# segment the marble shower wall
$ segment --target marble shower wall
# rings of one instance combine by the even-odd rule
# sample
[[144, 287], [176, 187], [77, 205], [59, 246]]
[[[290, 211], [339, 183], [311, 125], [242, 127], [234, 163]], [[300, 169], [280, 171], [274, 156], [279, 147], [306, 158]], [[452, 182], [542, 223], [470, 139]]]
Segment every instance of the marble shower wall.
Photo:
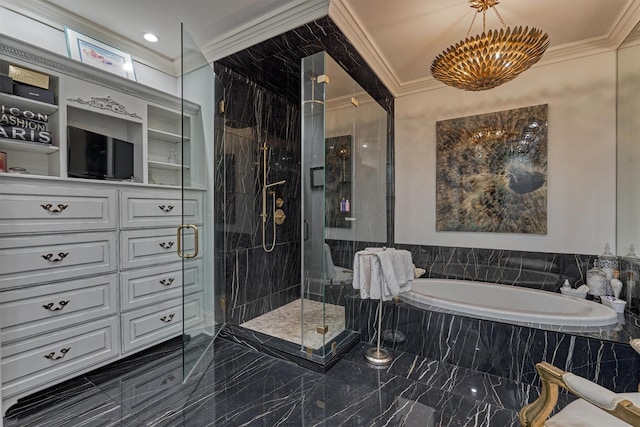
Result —
[[[216, 64], [216, 73], [225, 87], [224, 137], [220, 137], [217, 147], [218, 201], [217, 218], [225, 220], [221, 227], [223, 231], [225, 300], [228, 321], [239, 324], [279, 307], [299, 298], [300, 254], [299, 236], [300, 232], [300, 176], [299, 172], [300, 154], [300, 115], [298, 106], [260, 86], [226, 67]], [[265, 141], [268, 147], [267, 168], [267, 184], [286, 179], [286, 184], [271, 188], [284, 200], [283, 209], [287, 216], [284, 223], [276, 226], [276, 244], [273, 251], [268, 253], [262, 248], [262, 206], [263, 154], [261, 147]], [[273, 245], [273, 207], [272, 196], [268, 194], [267, 203], [268, 216], [265, 231], [265, 239], [268, 249]], [[222, 136], [221, 128], [215, 132]]]

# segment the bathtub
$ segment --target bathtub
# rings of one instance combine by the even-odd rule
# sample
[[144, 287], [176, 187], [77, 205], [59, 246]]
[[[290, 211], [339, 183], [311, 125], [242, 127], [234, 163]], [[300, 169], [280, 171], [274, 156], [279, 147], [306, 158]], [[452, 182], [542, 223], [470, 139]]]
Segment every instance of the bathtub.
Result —
[[459, 280], [441, 279], [417, 279], [412, 282], [412, 289], [399, 295], [401, 300], [417, 307], [447, 311], [467, 316], [547, 329], [567, 331], [588, 331], [610, 329], [618, 326], [618, 316], [615, 311], [601, 304], [556, 293], [508, 285]]

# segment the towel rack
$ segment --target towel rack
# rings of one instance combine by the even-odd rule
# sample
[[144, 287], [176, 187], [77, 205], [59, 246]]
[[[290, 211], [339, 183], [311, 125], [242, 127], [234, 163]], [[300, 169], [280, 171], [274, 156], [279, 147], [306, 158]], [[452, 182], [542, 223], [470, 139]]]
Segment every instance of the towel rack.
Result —
[[[382, 291], [379, 303], [377, 339], [377, 346], [374, 348], [370, 348], [365, 351], [364, 356], [371, 364], [379, 366], [389, 364], [393, 359], [393, 354], [388, 350], [381, 347], [382, 324], [383, 308], [383, 294]], [[362, 254], [360, 255], [370, 256], [375, 255], [375, 252], [370, 254]], [[382, 247], [383, 251], [387, 250], [386, 246]], [[370, 262], [370, 269], [372, 264]]]

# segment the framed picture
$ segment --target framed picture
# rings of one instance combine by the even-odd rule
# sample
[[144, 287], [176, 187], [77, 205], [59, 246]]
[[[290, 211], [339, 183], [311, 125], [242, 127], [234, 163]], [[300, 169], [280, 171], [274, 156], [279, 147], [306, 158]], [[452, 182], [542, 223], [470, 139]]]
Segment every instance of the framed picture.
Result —
[[136, 80], [131, 55], [111, 46], [69, 28], [65, 27], [65, 32], [69, 57], [89, 65], [134, 81]]
[[501, 233], [547, 234], [547, 183], [548, 105], [544, 104], [441, 121], [436, 122], [436, 231], [486, 232]]

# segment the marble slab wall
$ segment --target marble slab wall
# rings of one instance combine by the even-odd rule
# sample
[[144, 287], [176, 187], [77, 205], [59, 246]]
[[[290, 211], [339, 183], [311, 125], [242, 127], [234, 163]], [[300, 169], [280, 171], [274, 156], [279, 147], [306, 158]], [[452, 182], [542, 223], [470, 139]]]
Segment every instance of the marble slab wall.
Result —
[[[586, 284], [587, 270], [592, 269], [597, 256], [591, 255], [531, 252], [507, 250], [416, 245], [395, 245], [411, 252], [415, 265], [426, 270], [424, 277], [447, 278], [508, 284], [557, 292], [567, 279], [573, 288]], [[633, 296], [627, 307], [627, 312], [638, 315], [640, 311], [638, 281], [640, 277], [640, 261], [636, 258], [619, 257], [620, 278], [624, 285], [620, 297], [626, 300], [629, 281], [633, 280]]]
[[585, 283], [587, 270], [592, 267], [596, 257], [591, 255], [548, 253], [507, 250], [474, 248], [467, 248], [401, 244], [395, 247], [411, 251], [415, 266], [426, 269], [425, 277], [432, 277], [482, 281], [508, 284], [557, 292], [567, 278], [575, 288]]
[[301, 91], [300, 80], [301, 59], [324, 50], [339, 63], [356, 82], [362, 86], [392, 117], [394, 105], [394, 99], [391, 93], [371, 69], [366, 62], [332, 20], [326, 16], [255, 45], [217, 61], [217, 64], [223, 65], [250, 79], [271, 92], [284, 97], [294, 104], [299, 104]]
[[[215, 70], [224, 87], [225, 116], [216, 132], [216, 175], [216, 221], [221, 235], [218, 240], [223, 246], [223, 272], [219, 275], [225, 284], [223, 296], [227, 322], [239, 324], [286, 304], [300, 297], [300, 171], [300, 115], [298, 106], [226, 67], [216, 64]], [[273, 252], [263, 250], [262, 210], [263, 152], [260, 147], [267, 143], [267, 183], [285, 180], [284, 184], [273, 188], [276, 197], [282, 198], [286, 221], [281, 225], [275, 225], [276, 246], [273, 246], [273, 199], [270, 193], [267, 198], [267, 220], [265, 225], [264, 240], [267, 248], [273, 247]]]

